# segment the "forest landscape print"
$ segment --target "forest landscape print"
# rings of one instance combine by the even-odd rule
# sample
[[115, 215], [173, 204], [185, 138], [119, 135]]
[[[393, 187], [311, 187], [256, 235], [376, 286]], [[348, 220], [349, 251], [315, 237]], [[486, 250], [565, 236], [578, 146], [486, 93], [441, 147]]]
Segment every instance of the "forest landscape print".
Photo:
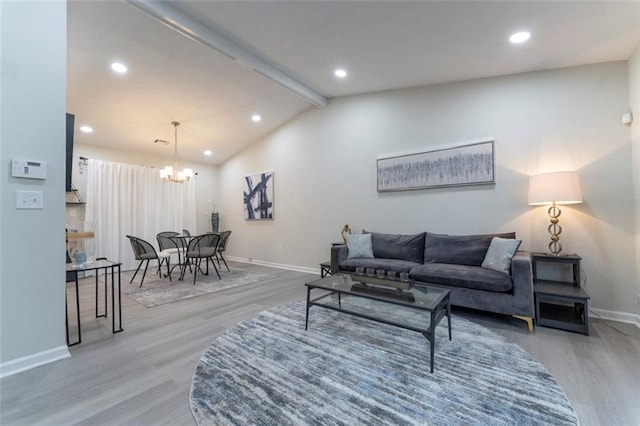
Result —
[[243, 211], [245, 220], [258, 220], [273, 219], [273, 203], [274, 199], [273, 180], [274, 176], [273, 172], [266, 172], [258, 174], [245, 176], [243, 184]]
[[408, 190], [451, 186], [472, 185], [494, 183], [494, 163], [493, 140], [445, 149], [387, 158], [377, 159], [377, 192]]

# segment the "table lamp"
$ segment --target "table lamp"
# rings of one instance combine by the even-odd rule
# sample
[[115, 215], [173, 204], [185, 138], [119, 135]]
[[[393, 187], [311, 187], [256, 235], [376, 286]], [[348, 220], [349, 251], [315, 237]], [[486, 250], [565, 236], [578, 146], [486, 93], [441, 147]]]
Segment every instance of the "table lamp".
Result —
[[551, 241], [548, 246], [550, 252], [554, 255], [560, 255], [562, 250], [562, 246], [559, 241], [562, 228], [559, 224], [559, 217], [562, 211], [556, 205], [582, 203], [582, 196], [577, 173], [569, 171], [553, 172], [530, 176], [529, 182], [528, 205], [551, 205], [548, 210], [550, 221], [548, 231], [551, 236]]

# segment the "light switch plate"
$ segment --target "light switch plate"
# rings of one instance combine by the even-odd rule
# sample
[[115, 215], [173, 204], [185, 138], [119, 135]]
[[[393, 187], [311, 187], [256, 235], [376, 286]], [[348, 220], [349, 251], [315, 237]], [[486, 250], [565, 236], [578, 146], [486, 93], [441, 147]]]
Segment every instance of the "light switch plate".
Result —
[[43, 191], [38, 191], [16, 190], [16, 209], [43, 209]]

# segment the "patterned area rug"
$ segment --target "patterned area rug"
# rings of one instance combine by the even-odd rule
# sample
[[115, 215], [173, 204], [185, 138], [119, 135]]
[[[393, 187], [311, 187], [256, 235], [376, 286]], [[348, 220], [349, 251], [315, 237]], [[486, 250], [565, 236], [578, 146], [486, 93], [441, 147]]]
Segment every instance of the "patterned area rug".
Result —
[[578, 424], [577, 416], [563, 391], [549, 372], [521, 348], [486, 328], [456, 316], [452, 318], [453, 340], [449, 342], [445, 318], [437, 328], [434, 373], [429, 373], [429, 342], [418, 333], [361, 319], [318, 307], [311, 307], [308, 332], [304, 330], [305, 303], [298, 302], [263, 312], [233, 327], [213, 342], [197, 365], [191, 385], [190, 400], [193, 415], [199, 425], [253, 424], [304, 425], [398, 425], [402, 424], [457, 425], [475, 424], [490, 425]]
[[140, 289], [141, 270], [137, 275], [133, 283], [128, 284], [135, 271], [129, 271], [122, 273], [122, 291], [139, 303], [148, 308], [172, 302], [249, 284], [260, 282], [270, 276], [266, 274], [235, 268], [230, 265], [230, 272], [224, 268], [220, 271], [221, 281], [210, 266], [209, 276], [202, 275], [198, 272], [195, 286], [193, 282], [193, 274], [187, 271], [184, 281], [178, 281], [179, 272], [176, 268], [172, 274], [172, 282], [167, 278], [159, 277], [154, 268], [149, 267], [142, 286]]

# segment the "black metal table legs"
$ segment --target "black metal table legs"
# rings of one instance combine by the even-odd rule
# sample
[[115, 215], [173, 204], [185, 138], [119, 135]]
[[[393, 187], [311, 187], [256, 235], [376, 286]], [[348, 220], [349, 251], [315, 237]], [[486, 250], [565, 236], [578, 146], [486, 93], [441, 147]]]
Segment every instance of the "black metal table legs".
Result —
[[[81, 343], [81, 326], [79, 284], [78, 272], [95, 270], [95, 318], [104, 318], [108, 317], [108, 292], [107, 288], [109, 271], [111, 276], [111, 300], [112, 332], [115, 334], [123, 331], [122, 324], [121, 291], [121, 264], [117, 263], [111, 262], [104, 258], [97, 258], [94, 265], [80, 266], [76, 266], [75, 269], [67, 269], [68, 272], [73, 272], [75, 276], [76, 321], [78, 332], [78, 341], [71, 342], [69, 334], [68, 303], [68, 293], [65, 284], [65, 323], [66, 341], [68, 346], [74, 346]], [[104, 313], [100, 313], [100, 301], [99, 274], [100, 270], [104, 270]], [[116, 291], [118, 310], [117, 314], [118, 320], [118, 325], [116, 329]], [[116, 273], [117, 275], [117, 291], [116, 288]]]
[[79, 272], [75, 271], [75, 280], [76, 302], [76, 311], [78, 334], [78, 340], [75, 342], [70, 342], [69, 336], [68, 313], [68, 305], [66, 283], [65, 286], [65, 314], [66, 336], [67, 346], [73, 346], [81, 343], [81, 333], [80, 316], [79, 293], [79, 284], [78, 273]]

